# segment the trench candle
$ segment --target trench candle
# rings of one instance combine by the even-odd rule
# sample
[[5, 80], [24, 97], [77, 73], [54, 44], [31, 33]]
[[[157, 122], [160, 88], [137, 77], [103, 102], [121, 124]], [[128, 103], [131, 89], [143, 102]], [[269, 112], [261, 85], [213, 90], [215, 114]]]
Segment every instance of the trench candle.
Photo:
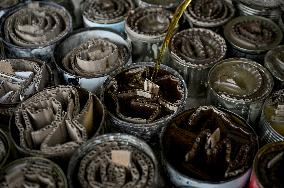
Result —
[[158, 56], [159, 51], [161, 44], [165, 37], [172, 16], [170, 12], [164, 9], [160, 8], [153, 8], [138, 8], [130, 12], [126, 20], [125, 29], [127, 35], [131, 41], [132, 45], [132, 49], [133, 59], [135, 62], [154, 61]]
[[0, 130], [0, 166], [1, 170], [2, 168], [6, 163], [10, 156], [11, 148], [11, 144], [8, 137], [5, 132], [1, 129]]
[[226, 59], [216, 64], [210, 71], [208, 77], [208, 102], [213, 105], [225, 108], [241, 116], [249, 122], [256, 125], [257, 120], [260, 115], [263, 103], [268, 96], [271, 92], [273, 88], [273, 79], [269, 71], [259, 64], [255, 62], [248, 59], [238, 58], [229, 58], [231, 59]]
[[281, 43], [283, 35], [281, 30], [277, 24], [270, 20], [266, 18], [258, 16], [242, 16], [235, 18], [226, 24], [224, 30], [224, 36], [228, 41], [230, 45], [228, 49], [228, 55], [232, 57], [239, 57], [248, 58], [256, 61], [259, 63], [263, 63], [266, 52], [274, 48]]
[[258, 130], [262, 144], [266, 144], [272, 142], [280, 141], [284, 140], [284, 90], [280, 90], [273, 93], [272, 94], [264, 103], [261, 117], [259, 125]]
[[278, 89], [282, 89], [284, 86], [284, 46], [280, 45], [282, 46], [278, 46], [269, 51], [265, 56], [264, 62], [264, 66], [270, 71], [274, 78], [275, 84], [275, 88]]
[[47, 159], [38, 157], [30, 157], [28, 158], [22, 158], [14, 161], [9, 164], [2, 169], [0, 181], [0, 186], [3, 188], [31, 187], [35, 187], [48, 186], [56, 188], [67, 188], [68, 186], [66, 178], [63, 171], [53, 162]]
[[68, 159], [78, 147], [92, 137], [97, 135], [104, 121], [104, 107], [96, 96], [80, 88], [76, 88], [71, 86], [55, 86], [57, 87], [48, 88], [34, 95], [20, 104], [15, 112], [15, 115], [11, 118], [10, 127], [10, 132], [12, 140], [15, 145], [20, 152], [20, 154], [32, 156], [42, 156], [60, 161]]
[[105, 135], [99, 136], [87, 142], [75, 152], [70, 161], [67, 175], [70, 188], [101, 187], [107, 187], [111, 188], [120, 187], [143, 187], [148, 188], [153, 187], [157, 187], [158, 173], [158, 163], [150, 147], [144, 142], [136, 137], [124, 134], [107, 134]]
[[197, 97], [201, 97], [206, 95], [206, 85], [209, 69], [215, 64], [224, 58], [227, 50], [226, 43], [224, 39], [219, 35], [211, 30], [199, 28], [192, 28], [176, 33], [173, 37], [169, 46], [169, 52], [173, 62], [168, 63], [182, 75], [186, 82], [188, 87], [189, 96]]
[[96, 0], [86, 0], [82, 5], [82, 9], [81, 11], [83, 15], [83, 20], [85, 27], [97, 27], [110, 28], [115, 30], [119, 32], [124, 32], [124, 28], [125, 20], [130, 11], [131, 10], [135, 8], [134, 3], [130, 0], [102, 0], [104, 1]]
[[56, 44], [69, 33], [72, 29], [72, 19], [70, 15], [65, 8], [61, 6], [51, 2], [45, 2], [42, 1], [38, 2], [30, 2], [23, 4], [21, 4], [7, 12], [1, 19], [1, 25], [2, 41], [4, 45], [5, 51], [7, 57], [31, 57], [40, 59], [48, 62], [50, 61]]
[[6, 59], [0, 60], [0, 113], [4, 115], [11, 115], [18, 104], [33, 95], [33, 94], [42, 90], [46, 87], [53, 84], [52, 81], [53, 77], [51, 71], [51, 70], [47, 64], [39, 60], [32, 59], [28, 59], [22, 58], [24, 59]]
[[281, 15], [281, 1], [277, 0], [236, 0], [236, 6], [238, 9], [240, 15], [249, 15], [262, 16], [270, 19], [276, 22], [278, 22], [279, 19]]
[[186, 19], [192, 27], [200, 27], [209, 29], [213, 29], [214, 31], [218, 31], [221, 27], [222, 26], [232, 19], [235, 13], [235, 10], [233, 5], [225, 0], [193, 0], [191, 4], [188, 7], [184, 14]]
[[249, 188], [275, 187], [284, 187], [283, 175], [284, 161], [284, 142], [277, 142], [275, 143], [271, 143], [266, 145], [260, 149], [256, 155], [253, 165], [253, 169], [251, 179], [249, 184]]
[[6, 14], [4, 13], [6, 12], [11, 8], [21, 2], [21, 0], [4, 0], [0, 2], [0, 17], [4, 15], [2, 14]]
[[252, 163], [255, 155], [258, 149], [258, 143], [257, 136], [253, 129], [242, 119], [238, 116], [228, 111], [218, 109], [212, 106], [202, 106], [197, 108], [191, 109], [181, 113], [172, 120], [164, 130], [161, 137], [162, 153], [162, 160], [170, 180], [178, 187], [202, 187], [211, 188], [215, 187], [224, 188], [224, 187], [237, 188], [245, 186], [250, 175]]
[[150, 7], [157, 8], [163, 8], [171, 10], [174, 10], [179, 4], [182, 0], [136, 0], [137, 3], [139, 7], [146, 8], [152, 8]]
[[108, 112], [107, 120], [111, 130], [135, 135], [148, 141], [152, 139], [171, 118], [184, 108], [187, 96], [187, 91], [185, 83], [181, 76], [175, 71], [169, 67], [162, 65], [155, 80], [151, 81], [149, 79], [154, 70], [154, 63], [137, 63], [119, 72], [107, 79], [104, 85], [102, 98]]
[[101, 86], [111, 73], [118, 70], [132, 62], [131, 53], [131, 48], [130, 44], [123, 35], [109, 29], [99, 28], [88, 28], [76, 31], [71, 34], [56, 47], [53, 58], [58, 70], [67, 84], [79, 86], [92, 92], [99, 90]]

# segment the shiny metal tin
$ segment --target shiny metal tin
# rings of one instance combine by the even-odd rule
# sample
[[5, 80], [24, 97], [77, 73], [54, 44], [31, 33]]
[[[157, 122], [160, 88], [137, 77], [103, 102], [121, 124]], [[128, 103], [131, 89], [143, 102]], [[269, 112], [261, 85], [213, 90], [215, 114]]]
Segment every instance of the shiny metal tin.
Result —
[[171, 12], [161, 8], [156, 8], [150, 7], [148, 8], [138, 8], [130, 12], [126, 20], [125, 30], [129, 39], [131, 40], [132, 46], [133, 61], [136, 62], [153, 61], [158, 58], [159, 50], [166, 35], [167, 30], [170, 23], [171, 17], [172, 17]]
[[82, 5], [82, 10], [84, 26], [87, 27], [95, 27], [110, 28], [119, 32], [124, 32], [124, 29], [125, 19], [127, 15], [130, 11], [132, 8], [133, 10], [135, 6], [132, 0], [116, 0], [98, 1], [86, 0]]
[[284, 47], [282, 44], [281, 46], [277, 46], [277, 47], [269, 51], [265, 56], [264, 62], [264, 66], [270, 71], [274, 78], [275, 84], [275, 88], [278, 89], [282, 89], [284, 86], [284, 73], [283, 75], [284, 67]]
[[[186, 82], [188, 87], [189, 96], [196, 97], [205, 96], [207, 88], [206, 89], [208, 75], [210, 68], [215, 64], [224, 58], [227, 50], [226, 43], [224, 39], [219, 35], [211, 30], [199, 28], [193, 28], [186, 30], [182, 31], [174, 35], [169, 46], [169, 52], [173, 62], [169, 63], [171, 67], [178, 71], [182, 75]], [[187, 45], [190, 40], [192, 42], [190, 46], [194, 46], [193, 48]]]
[[[156, 139], [155, 136], [159, 133], [160, 129], [164, 126], [179, 112], [185, 108], [187, 96], [187, 88], [185, 82], [178, 72], [177, 72], [173, 69], [167, 66], [163, 65], [161, 65], [160, 69], [161, 71], [165, 71], [169, 73], [178, 79], [182, 86], [183, 93], [182, 97], [181, 102], [176, 111], [173, 113], [164, 117], [159, 118], [150, 123], [138, 123], [130, 122], [123, 120], [112, 113], [106, 108], [107, 112], [108, 111], [106, 119], [107, 123], [109, 127], [112, 132], [120, 132], [130, 134], [138, 137], [143, 139], [147, 141], [149, 141], [152, 139]], [[107, 101], [103, 98], [107, 95], [105, 93], [107, 89], [107, 88], [111, 83], [113, 78], [121, 72], [117, 72], [107, 79], [103, 86], [103, 90], [101, 98], [105, 105]], [[134, 68], [153, 67], [154, 69], [155, 64], [153, 63], [148, 62], [146, 63], [138, 63], [134, 64], [127, 68], [128, 69]]]
[[[74, 103], [79, 102], [80, 107], [79, 111], [84, 115], [86, 110], [90, 109], [86, 105], [89, 97], [92, 97], [93, 103], [91, 107], [93, 107], [93, 113], [92, 117], [87, 117], [88, 119], [93, 118], [91, 127], [85, 127], [86, 131], [86, 135], [81, 134], [89, 139], [102, 133], [105, 123], [105, 111], [103, 105], [97, 96], [81, 88], [70, 86], [64, 86], [59, 85], [54, 87], [47, 88], [41, 92], [38, 93], [26, 100], [27, 104], [30, 104], [27, 106], [36, 105], [27, 102], [34, 100], [35, 97], [43, 96], [45, 95], [40, 95], [44, 92], [49, 92], [56, 91], [56, 89], [61, 88], [65, 89], [62, 93], [66, 93], [66, 89], [72, 88], [78, 92], [79, 101], [74, 100], [73, 105], [74, 107]], [[10, 120], [9, 127], [9, 135], [13, 144], [19, 152], [20, 156], [38, 156], [48, 158], [54, 160], [64, 168], [66, 167], [66, 160], [69, 160], [72, 154], [73, 153], [63, 152], [58, 150], [58, 153], [54, 153], [50, 154], [45, 151], [40, 150], [40, 148], [34, 148], [27, 147], [25, 148], [21, 146], [21, 138], [19, 129], [16, 124], [16, 111]], [[36, 131], [44, 130], [46, 131], [50, 125], [55, 125], [52, 123], [43, 127], [32, 130], [27, 131], [30, 135], [32, 131], [38, 130]], [[23, 108], [22, 111], [26, 108], [21, 103], [16, 109]], [[48, 135], [40, 135], [45, 138], [40, 141], [44, 143], [44, 141]], [[40, 113], [44, 108], [40, 106], [38, 112], [36, 113]], [[62, 111], [62, 114], [59, 115], [63, 116], [66, 115], [66, 111]], [[89, 124], [89, 120], [84, 120], [85, 124]], [[73, 121], [80, 121], [73, 116]], [[80, 145], [85, 141], [82, 138]], [[57, 138], [54, 138], [55, 142], [58, 142]], [[73, 113], [78, 110], [74, 109]], [[54, 121], [58, 121], [58, 117]], [[54, 98], [53, 96], [49, 98]], [[70, 100], [69, 107], [71, 103]], [[80, 127], [75, 127], [78, 129]], [[82, 105], [85, 104], [85, 106]]]
[[[274, 84], [273, 79], [269, 71], [259, 64], [255, 62], [248, 59], [240, 58], [230, 58], [222, 61], [215, 65], [210, 71], [208, 77], [208, 101], [212, 104], [216, 106], [225, 108], [239, 115], [245, 119], [251, 124], [255, 124], [261, 112], [262, 106], [265, 100], [271, 92]], [[236, 88], [240, 87], [243, 94], [229, 92], [218, 92], [214, 87], [214, 81], [222, 84], [222, 78], [224, 82], [224, 85], [228, 84], [227, 86], [234, 88], [237, 86]], [[234, 65], [237, 69], [235, 70]]]
[[191, 27], [201, 27], [218, 31], [220, 28], [222, 26], [232, 19], [235, 14], [235, 9], [233, 5], [229, 2], [225, 0], [219, 1], [209, 1], [197, 0], [193, 0], [189, 6], [188, 7], [184, 14], [186, 19], [189, 23]]
[[281, 5], [279, 0], [236, 0], [236, 5], [239, 11], [240, 15], [244, 15], [244, 16], [249, 15], [262, 16], [271, 19], [276, 22], [277, 22], [279, 18], [281, 15]]
[[[284, 146], [284, 142], [278, 142], [274, 143], [271, 143], [264, 146], [260, 149], [256, 155], [253, 165], [253, 169], [252, 174], [248, 188], [255, 188], [276, 187], [283, 187], [283, 180], [281, 171], [283, 170], [283, 168], [281, 169], [281, 164], [278, 163], [282, 163], [282, 167], [283, 165], [283, 158]], [[275, 165], [280, 165], [280, 170], [278, 166], [278, 168], [276, 172], [272, 172], [272, 170], [270, 170], [271, 166], [277, 166]], [[276, 186], [275, 182], [279, 183]], [[281, 181], [282, 185], [279, 184]], [[282, 157], [281, 155], [282, 152]]]
[[[282, 115], [280, 110], [279, 109], [284, 102], [283, 98], [284, 94], [284, 90], [280, 90], [273, 93], [272, 94], [265, 102], [263, 106], [262, 112], [258, 129], [259, 134], [261, 143], [264, 144], [280, 141], [284, 141], [284, 137], [283, 133], [284, 133], [281, 123], [282, 125], [282, 121], [281, 119]], [[275, 126], [275, 128], [272, 127]]]
[[[10, 58], [19, 57], [37, 58], [42, 60], [45, 61], [50, 62], [51, 59], [53, 54], [54, 49], [57, 43], [62, 39], [70, 32], [72, 31], [72, 18], [71, 16], [65, 8], [57, 4], [52, 2], [41, 1], [39, 2], [29, 2], [21, 4], [13, 8], [2, 16], [0, 21], [2, 38], [2, 42], [4, 46], [5, 52], [6, 57]], [[32, 3], [38, 3], [40, 7], [41, 6], [45, 6], [45, 5], [54, 7], [58, 9], [63, 10], [62, 11], [66, 17], [67, 21], [66, 29], [66, 33], [61, 37], [57, 40], [43, 45], [38, 45], [29, 47], [25, 47], [21, 46], [15, 44], [10, 41], [6, 40], [4, 33], [5, 29], [5, 22], [11, 15], [20, 10], [24, 7], [31, 6]]]
[[0, 169], [5, 165], [8, 160], [10, 156], [11, 148], [11, 144], [8, 137], [5, 132], [1, 129], [0, 130], [0, 139], [3, 144], [1, 147], [3, 147], [0, 149], [4, 149], [2, 148], [4, 147], [5, 152], [3, 157], [3, 153], [1, 153], [2, 157], [1, 155], [0, 162]]
[[[245, 187], [249, 179], [251, 172], [251, 168], [246, 170], [240, 175], [225, 181], [214, 182], [210, 181], [200, 180], [189, 176], [177, 170], [177, 168], [172, 165], [167, 158], [165, 150], [169, 147], [167, 144], [165, 144], [166, 133], [170, 126], [176, 126], [181, 125], [179, 126], [187, 125], [188, 122], [184, 123], [185, 119], [189, 117], [197, 108], [193, 108], [183, 112], [178, 115], [168, 123], [167, 127], [164, 128], [161, 134], [161, 143], [162, 151], [161, 149], [162, 157], [162, 162], [166, 171], [168, 176], [173, 184], [177, 187], [185, 187], [208, 188], [238, 188]], [[245, 120], [239, 116], [227, 110], [219, 108], [218, 110], [220, 110], [230, 116], [237, 122], [250, 129], [257, 142], [257, 136], [253, 128], [248, 124], [247, 124]], [[255, 156], [255, 153], [250, 153]], [[256, 146], [258, 148], [258, 142]]]
[[[85, 29], [81, 29], [76, 31], [72, 33], [64, 40], [56, 46], [53, 57], [53, 60], [55, 63], [59, 72], [62, 76], [64, 80], [67, 84], [79, 86], [92, 92], [97, 91], [104, 82], [109, 76], [110, 72], [105, 72], [105, 73], [90, 77], [79, 76], [72, 73], [65, 69], [62, 63], [63, 58], [73, 49], [86, 42], [92, 39], [106, 39], [112, 42], [117, 45], [123, 46], [127, 49], [127, 53], [125, 58], [124, 67], [132, 62], [131, 53], [131, 47], [129, 42], [126, 37], [119, 33], [105, 28], [87, 28]], [[117, 67], [120, 68], [122, 67]]]
[[283, 35], [281, 30], [277, 24], [270, 20], [266, 18], [258, 16], [241, 16], [234, 19], [227, 23], [224, 29], [224, 36], [228, 41], [230, 45], [228, 49], [228, 55], [231, 57], [242, 57], [251, 59], [261, 63], [263, 62], [265, 54], [268, 50], [272, 49], [281, 43]]
[[147, 8], [149, 7], [153, 7], [157, 8], [158, 7], [167, 9], [172, 10], [174, 10], [179, 4], [182, 0], [136, 0], [137, 3], [139, 7]]
[[[50, 170], [52, 169], [54, 173], [52, 178], [57, 178], [61, 181], [59, 185], [54, 185], [55, 187], [62, 188], [68, 188], [68, 185], [66, 177], [64, 173], [60, 167], [58, 165], [51, 161], [47, 159], [39, 157], [29, 157], [25, 158], [18, 159], [5, 166], [4, 168], [1, 175], [0, 182], [1, 187], [8, 187], [21, 186], [23, 186], [19, 184], [24, 182], [17, 182], [13, 185], [7, 185], [6, 181], [5, 176], [9, 176], [9, 175], [13, 177], [12, 172], [15, 177], [15, 173], [19, 172], [20, 171], [24, 168], [30, 163], [42, 163], [46, 165], [47, 166], [40, 166], [43, 168], [33, 169], [39, 173], [40, 173], [41, 177], [44, 177], [44, 175], [47, 175], [46, 179], [42, 180], [43, 179], [37, 179], [38, 177], [37, 176], [33, 179], [36, 183], [36, 181], [40, 181], [44, 182], [45, 181], [49, 181], [48, 177], [49, 179], [50, 177], [46, 174], [44, 174], [44, 170]], [[22, 180], [23, 181], [25, 181], [26, 178], [23, 177], [25, 175], [31, 175], [30, 172], [21, 172], [23, 173], [18, 173], [16, 177], [20, 178], [22, 175]], [[30, 183], [32, 181], [28, 178], [27, 178]], [[9, 179], [8, 181], [14, 181], [10, 179]], [[60, 182], [56, 182], [54, 183], [58, 183]], [[47, 182], [50, 183], [52, 182]]]
[[113, 142], [117, 143], [118, 146], [123, 147], [127, 150], [127, 147], [134, 147], [134, 148], [139, 150], [148, 156], [151, 160], [154, 165], [154, 174], [148, 174], [154, 177], [154, 184], [146, 186], [149, 187], [153, 187], [153, 188], [158, 186], [157, 181], [158, 183], [158, 163], [156, 158], [151, 148], [143, 141], [133, 136], [125, 134], [116, 133], [114, 134], [108, 134], [99, 136], [91, 140], [90, 140], [79, 148], [74, 154], [71, 159], [69, 163], [67, 175], [68, 182], [70, 188], [81, 187], [78, 181], [78, 178], [79, 166], [84, 156], [93, 151], [99, 147], [101, 147], [102, 153], [104, 150], [108, 150], [111, 148], [102, 147], [103, 144], [109, 142]]

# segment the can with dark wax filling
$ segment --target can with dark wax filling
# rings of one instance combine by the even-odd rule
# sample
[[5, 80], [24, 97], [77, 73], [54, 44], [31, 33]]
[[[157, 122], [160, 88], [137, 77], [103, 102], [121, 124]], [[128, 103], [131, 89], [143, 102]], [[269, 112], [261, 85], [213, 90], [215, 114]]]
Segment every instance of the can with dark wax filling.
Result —
[[161, 140], [162, 152], [162, 162], [172, 183], [178, 187], [222, 188], [228, 187], [233, 188], [245, 187], [250, 175], [254, 157], [258, 149], [258, 141], [257, 136], [252, 127], [243, 119], [229, 111], [211, 106], [201, 106], [201, 107], [190, 109], [181, 113], [171, 120], [162, 132]]
[[131, 134], [143, 139], [149, 142], [154, 139], [157, 139], [157, 134], [159, 134], [161, 128], [167, 124], [169, 120], [173, 118], [178, 113], [185, 108], [187, 96], [187, 88], [183, 79], [178, 72], [167, 66], [161, 65], [160, 69], [157, 74], [156, 78], [152, 81], [150, 78], [155, 67], [154, 63], [147, 62], [145, 63], [136, 63], [125, 69], [118, 71], [107, 79], [103, 86], [102, 99], [106, 107], [107, 113], [107, 123], [112, 132], [121, 132]]
[[273, 79], [269, 71], [265, 68], [259, 64], [255, 62], [248, 59], [240, 58], [229, 58], [231, 59], [226, 59], [216, 64], [210, 71], [208, 77], [208, 102], [213, 105], [220, 107], [225, 108], [239, 115], [245, 119], [252, 124], [256, 124], [260, 115], [264, 101], [268, 97], [272, 90], [274, 84]]
[[79, 86], [92, 92], [99, 92], [100, 87], [113, 71], [114, 71], [128, 65], [132, 62], [131, 49], [131, 44], [126, 38], [126, 36], [110, 29], [104, 28], [85, 28], [73, 32], [65, 39], [61, 43], [57, 45], [54, 52], [53, 59], [60, 74], [65, 83], [71, 85]]
[[258, 151], [254, 160], [252, 173], [249, 185], [248, 187], [251, 188], [266, 188], [270, 187], [277, 188], [284, 187], [283, 171], [284, 165], [284, 142], [278, 142], [274, 143], [271, 143], [264, 146]]
[[226, 24], [224, 28], [224, 35], [230, 45], [228, 47], [228, 57], [241, 57], [251, 59], [259, 63], [263, 63], [266, 52], [274, 48], [281, 43], [283, 36], [282, 32], [278, 25], [272, 21], [266, 18], [258, 16], [242, 16], [235, 18]]
[[[70, 32], [72, 31], [72, 19], [68, 11], [63, 7], [57, 4], [52, 2], [47, 2], [39, 1], [37, 2], [29, 2], [18, 5], [4, 14], [1, 18], [1, 28], [2, 42], [4, 46], [5, 52], [6, 57], [10, 58], [19, 57], [37, 58], [49, 63], [51, 59], [55, 45], [62, 39]], [[45, 27], [44, 22], [47, 26]]]

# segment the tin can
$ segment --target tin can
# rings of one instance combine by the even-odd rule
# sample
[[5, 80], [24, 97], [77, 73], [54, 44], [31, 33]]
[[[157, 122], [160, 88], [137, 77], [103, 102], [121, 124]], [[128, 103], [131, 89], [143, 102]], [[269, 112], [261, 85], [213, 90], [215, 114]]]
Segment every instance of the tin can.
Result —
[[269, 51], [265, 56], [264, 62], [264, 66], [270, 71], [273, 76], [275, 85], [275, 89], [282, 89], [284, 86], [284, 73], [283, 75], [284, 67], [284, 54], [283, 56], [284, 51], [284, 47], [282, 44], [281, 46], [277, 46], [277, 47]]
[[1, 129], [0, 130], [0, 169], [6, 164], [10, 156], [11, 149], [11, 145], [8, 137], [5, 132]]
[[0, 182], [0, 187], [5, 187], [30, 186], [40, 186], [44, 185], [51, 184], [59, 188], [67, 188], [68, 186], [66, 178], [63, 172], [60, 167], [53, 162], [47, 159], [38, 157], [31, 157], [27, 158], [24, 158], [16, 160], [7, 165], [3, 170], [1, 175]]
[[263, 106], [261, 117], [259, 125], [259, 130], [258, 130], [262, 144], [265, 144], [273, 142], [282, 141], [284, 140], [284, 130], [282, 127], [282, 119], [283, 113], [281, 110], [281, 108], [284, 102], [284, 90], [280, 90], [273, 93], [272, 94], [265, 102]]
[[[60, 74], [66, 84], [79, 86], [92, 92], [97, 91], [108, 77], [111, 72], [129, 64], [132, 63], [130, 42], [126, 38], [126, 37], [119, 33], [105, 28], [88, 28], [82, 29], [76, 31], [71, 34], [59, 44], [56, 47], [54, 52], [53, 59]], [[96, 48], [100, 47], [106, 50], [103, 53], [101, 50]], [[97, 53], [97, 58], [91, 53]], [[89, 61], [87, 57], [89, 53]], [[89, 67], [84, 67], [84, 65]]]
[[136, 4], [140, 7], [145, 8], [152, 8], [150, 7], [157, 8], [162, 8], [170, 10], [175, 10], [175, 9], [179, 4], [180, 2], [181, 4], [182, 0], [136, 0]]
[[110, 28], [119, 32], [124, 32], [124, 29], [125, 19], [132, 8], [133, 10], [135, 6], [132, 0], [116, 0], [100, 1], [96, 1], [88, 0], [83, 3], [82, 8], [83, 20], [85, 27], [95, 27]]
[[158, 58], [159, 50], [166, 35], [167, 30], [171, 20], [172, 16], [171, 12], [161, 8], [154, 8], [150, 7], [148, 8], [138, 8], [130, 12], [126, 20], [125, 30], [129, 39], [131, 40], [132, 46], [133, 62], [151, 62]]
[[1, 69], [0, 73], [1, 85], [0, 89], [1, 93], [0, 101], [0, 114], [4, 117], [3, 121], [5, 121], [4, 119], [9, 119], [16, 107], [19, 103], [25, 100], [35, 93], [41, 91], [46, 87], [54, 85], [54, 77], [49, 66], [42, 61], [36, 59], [26, 58], [18, 58], [14, 59], [4, 59], [0, 60], [0, 65]]
[[[5, 55], [9, 58], [20, 57], [37, 58], [47, 62], [50, 62], [53, 52], [55, 45], [69, 33], [72, 29], [72, 19], [70, 15], [67, 10], [63, 7], [54, 3], [50, 2], [28, 2], [17, 6], [13, 8], [2, 16], [0, 21], [1, 25], [2, 41], [5, 51]], [[35, 20], [45, 20], [50, 26], [45, 28], [40, 25], [43, 22]], [[45, 14], [37, 15], [32, 11], [38, 11], [45, 12]], [[31, 22], [25, 22], [25, 19], [29, 20]], [[27, 24], [21, 24], [19, 23], [29, 23]], [[49, 15], [46, 18], [45, 15]]]
[[219, 35], [211, 30], [199, 28], [194, 28], [190, 29], [184, 30], [174, 35], [169, 46], [169, 52], [173, 62], [169, 65], [176, 70], [182, 75], [186, 82], [188, 87], [188, 95], [192, 97], [205, 97], [207, 88], [206, 89], [208, 74], [209, 70], [211, 69], [213, 65], [222, 60], [225, 56], [227, 48], [225, 40]]
[[256, 124], [261, 112], [262, 106], [265, 100], [271, 92], [274, 84], [273, 79], [269, 71], [259, 64], [255, 62], [248, 59], [240, 58], [230, 58], [222, 61], [215, 65], [210, 71], [208, 77], [208, 99], [209, 103], [219, 107], [225, 108], [239, 115], [245, 119], [252, 124]]
[[[107, 186], [110, 187], [120, 187], [126, 185], [130, 185], [134, 187], [157, 187], [158, 175], [158, 162], [151, 148], [143, 141], [131, 135], [116, 133], [118, 134], [110, 134], [102, 135], [91, 140], [90, 140], [79, 148], [70, 159], [67, 176], [69, 185], [70, 188], [77, 187], [87, 187], [90, 185], [95, 185], [103, 187]], [[112, 176], [116, 178], [111, 182], [107, 182], [108, 178], [112, 178]], [[101, 170], [107, 167], [109, 169], [104, 172]], [[87, 178], [85, 177], [93, 176], [93, 178]], [[115, 158], [120, 157], [118, 160]], [[126, 163], [122, 163], [123, 160]], [[138, 174], [135, 174], [136, 170]], [[125, 178], [126, 175], [129, 178]], [[96, 177], [93, 175], [96, 174]]]
[[238, 8], [240, 16], [241, 15], [245, 15], [243, 16], [251, 15], [260, 16], [268, 18], [274, 21], [274, 22], [278, 22], [279, 18], [281, 15], [281, 4], [279, 0], [268, 0], [270, 1], [264, 0], [237, 0], [236, 3], [236, 7]]
[[264, 146], [260, 149], [256, 155], [253, 165], [253, 169], [252, 174], [248, 188], [252, 188], [277, 187], [284, 187], [282, 174], [283, 166], [283, 165], [284, 142], [277, 142], [275, 143], [271, 143]]
[[157, 135], [162, 127], [166, 125], [175, 115], [185, 107], [187, 96], [187, 90], [186, 85], [182, 77], [173, 69], [164, 65], [161, 66], [156, 77], [151, 82], [150, 77], [154, 70], [155, 64], [147, 62], [134, 64], [124, 70], [114, 73], [111, 77], [107, 79], [103, 86], [102, 99], [106, 107], [107, 113], [107, 117], [106, 119], [111, 131], [125, 133], [133, 135], [148, 141], [157, 139]]
[[277, 24], [270, 20], [266, 18], [258, 16], [241, 16], [234, 19], [227, 23], [224, 29], [224, 36], [228, 41], [230, 45], [228, 49], [228, 55], [231, 57], [239, 57], [248, 58], [258, 62], [259, 63], [263, 63], [266, 52], [274, 48], [281, 43], [283, 35], [281, 30]]
[[[211, 106], [201, 106], [201, 107], [190, 109], [181, 113], [171, 120], [162, 132], [161, 138], [162, 154], [162, 161], [165, 169], [172, 183], [178, 187], [197, 187], [208, 188], [215, 187], [221, 188], [225, 187], [236, 188], [244, 187], [248, 181], [250, 176], [252, 163], [255, 155], [258, 149], [258, 143], [257, 136], [252, 127], [243, 119], [229, 111]], [[230, 131], [234, 132], [234, 136], [230, 136]], [[239, 167], [234, 168], [235, 164]], [[234, 154], [230, 153], [234, 150]]]
[[9, 130], [11, 139], [16, 148], [22, 156], [42, 156], [56, 161], [64, 168], [66, 164], [66, 160], [69, 160], [74, 151], [82, 144], [92, 137], [97, 136], [104, 125], [104, 121], [105, 115], [103, 106], [99, 99], [93, 94], [81, 88], [77, 88], [72, 86], [57, 86], [55, 87], [48, 88], [34, 95], [20, 104], [12, 117], [10, 121]]
[[191, 27], [200, 27], [204, 28], [211, 29], [217, 32], [221, 27], [234, 17], [235, 13], [235, 10], [233, 4], [225, 0], [223, 1], [211, 1], [193, 0], [188, 7], [184, 14], [185, 17]]

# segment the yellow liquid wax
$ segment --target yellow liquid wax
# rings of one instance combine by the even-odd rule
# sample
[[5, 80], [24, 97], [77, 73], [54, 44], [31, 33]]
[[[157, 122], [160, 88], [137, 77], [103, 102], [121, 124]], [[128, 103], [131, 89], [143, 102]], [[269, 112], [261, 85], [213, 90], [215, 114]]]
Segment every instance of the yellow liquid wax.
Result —
[[164, 56], [164, 55], [172, 37], [174, 34], [179, 21], [184, 12], [188, 6], [191, 2], [191, 0], [184, 0], [177, 8], [172, 19], [167, 32], [166, 36], [164, 40], [160, 51], [158, 57], [156, 61], [155, 68], [151, 77], [151, 81], [153, 81], [157, 75], [158, 70], [159, 72], [160, 65]]

